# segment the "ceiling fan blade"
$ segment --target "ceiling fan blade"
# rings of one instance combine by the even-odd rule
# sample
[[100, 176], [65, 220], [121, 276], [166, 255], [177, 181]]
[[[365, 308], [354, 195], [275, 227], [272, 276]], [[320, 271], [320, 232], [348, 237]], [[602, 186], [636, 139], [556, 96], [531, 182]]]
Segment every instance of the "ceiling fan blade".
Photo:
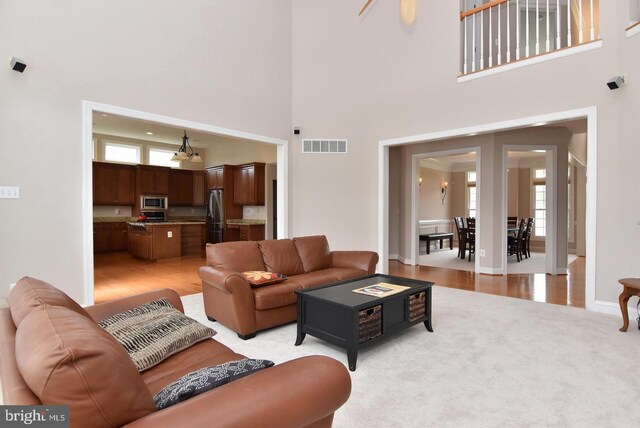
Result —
[[367, 0], [367, 1], [362, 8], [359, 13], [358, 16], [361, 16], [371, 3], [374, 0]]

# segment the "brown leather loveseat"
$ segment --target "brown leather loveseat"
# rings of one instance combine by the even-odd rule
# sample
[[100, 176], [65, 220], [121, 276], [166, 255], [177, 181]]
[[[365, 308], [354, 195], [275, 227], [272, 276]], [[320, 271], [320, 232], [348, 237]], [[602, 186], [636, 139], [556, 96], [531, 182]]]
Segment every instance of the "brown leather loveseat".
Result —
[[[220, 322], [237, 333], [240, 338], [247, 339], [254, 337], [256, 332], [297, 320], [295, 290], [373, 274], [378, 260], [377, 253], [369, 251], [330, 251], [328, 241], [324, 235], [275, 240], [231, 242], [206, 245], [207, 265], [198, 269], [202, 283], [205, 312], [210, 320]], [[289, 279], [280, 283], [253, 288], [241, 273], [247, 271], [263, 271], [274, 272], [286, 275]]]
[[[139, 372], [122, 345], [96, 323], [117, 313], [163, 297], [167, 298], [176, 309], [184, 311], [179, 297], [173, 290], [160, 290], [83, 308], [61, 291], [42, 281], [24, 277], [9, 294], [9, 308], [0, 309], [0, 376], [5, 405], [69, 405], [71, 427], [126, 427], [331, 427], [334, 413], [349, 397], [351, 385], [349, 374], [342, 364], [328, 357], [318, 356], [305, 357], [285, 362], [242, 378], [161, 410], [156, 410], [152, 398], [160, 389], [189, 372], [205, 367], [244, 358], [214, 339], [207, 339], [175, 354], [150, 369]], [[273, 359], [266, 348], [265, 354], [251, 357]]]

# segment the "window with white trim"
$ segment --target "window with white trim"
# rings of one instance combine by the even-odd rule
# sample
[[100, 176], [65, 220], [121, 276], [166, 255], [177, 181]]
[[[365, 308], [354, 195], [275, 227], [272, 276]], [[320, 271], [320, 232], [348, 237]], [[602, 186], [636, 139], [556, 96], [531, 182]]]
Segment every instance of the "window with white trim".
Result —
[[149, 165], [163, 166], [175, 168], [181, 168], [181, 161], [173, 161], [170, 159], [174, 156], [175, 152], [170, 150], [155, 148], [149, 148], [148, 156], [149, 162], [148, 160]]
[[477, 193], [476, 182], [477, 176], [475, 171], [468, 171], [467, 174], [467, 197], [468, 217], [476, 218], [477, 210]]
[[546, 234], [546, 196], [547, 194], [545, 178], [546, 179], [546, 169], [535, 169], [534, 172], [533, 188], [534, 216], [534, 236], [539, 237], [544, 237]]
[[104, 145], [104, 160], [110, 162], [137, 164], [141, 164], [141, 146], [132, 144], [118, 143], [106, 141]]

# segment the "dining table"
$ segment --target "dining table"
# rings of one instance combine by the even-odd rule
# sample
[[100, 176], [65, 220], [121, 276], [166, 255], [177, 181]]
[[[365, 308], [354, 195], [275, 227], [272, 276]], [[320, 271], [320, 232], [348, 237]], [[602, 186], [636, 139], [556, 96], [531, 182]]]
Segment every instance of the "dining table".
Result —
[[[466, 253], [466, 241], [468, 234], [469, 228], [465, 227], [460, 229], [460, 240], [459, 244], [460, 248], [460, 258], [464, 260]], [[519, 229], [519, 227], [515, 226], [508, 226], [506, 230], [508, 235], [516, 236]]]

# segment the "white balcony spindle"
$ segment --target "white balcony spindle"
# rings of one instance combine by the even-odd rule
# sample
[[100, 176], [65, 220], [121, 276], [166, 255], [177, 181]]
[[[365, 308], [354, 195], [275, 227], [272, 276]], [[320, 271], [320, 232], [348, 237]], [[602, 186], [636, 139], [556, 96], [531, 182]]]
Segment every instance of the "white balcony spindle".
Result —
[[492, 68], [493, 62], [493, 40], [492, 23], [492, 19], [493, 13], [492, 12], [493, 8], [489, 8], [489, 24], [488, 45], [489, 49], [488, 66]]
[[549, 4], [549, 0], [547, 0], [546, 3], [546, 52], [550, 52], [550, 17], [549, 12], [550, 14]]
[[525, 56], [528, 57], [530, 56], [529, 33], [529, 0], [526, 0], [525, 5], [525, 17], [526, 21], [525, 26]]
[[540, 55], [540, 24], [539, 15], [540, 17], [539, 10], [539, 0], [536, 0], [536, 12], [535, 16], [536, 32], [536, 50], [535, 48], [536, 55]]
[[516, 0], [516, 60], [520, 60], [520, 17], [519, 0]]
[[464, 44], [464, 57], [463, 74], [466, 74], [468, 71], [468, 43], [467, 24], [467, 20], [468, 16], [465, 16], [463, 20], [464, 32], [463, 42]]
[[472, 19], [472, 72], [476, 72], [476, 53], [477, 49], [476, 44], [476, 18], [477, 14], [473, 14], [475, 15], [471, 15]]
[[572, 45], [572, 40], [571, 33], [572, 29], [571, 22], [571, 1], [573, 0], [567, 0], [567, 47], [573, 46]]
[[480, 14], [480, 65], [479, 69], [484, 69], [484, 20], [483, 11], [481, 11]]
[[501, 39], [501, 6], [499, 3], [498, 8], [498, 33], [497, 64], [500, 65], [502, 64], [501, 57], [502, 46]]
[[561, 34], [560, 25], [561, 25], [560, 0], [557, 0], [556, 9], [556, 44], [555, 49], [560, 49], [561, 45], [561, 37], [560, 32]]
[[505, 4], [507, 4], [507, 19], [506, 23], [507, 29], [506, 27], [507, 39], [506, 37], [507, 43], [507, 50], [506, 59], [507, 63], [512, 61], [511, 60], [511, 44], [510, 39], [511, 41], [510, 24], [510, 1], [509, 1]]
[[592, 0], [590, 2], [590, 39], [591, 41], [595, 40], [595, 34], [594, 15], [594, 1]]
[[582, 44], [584, 40], [583, 16], [582, 0], [578, 0], [578, 10], [579, 30], [579, 43]]

